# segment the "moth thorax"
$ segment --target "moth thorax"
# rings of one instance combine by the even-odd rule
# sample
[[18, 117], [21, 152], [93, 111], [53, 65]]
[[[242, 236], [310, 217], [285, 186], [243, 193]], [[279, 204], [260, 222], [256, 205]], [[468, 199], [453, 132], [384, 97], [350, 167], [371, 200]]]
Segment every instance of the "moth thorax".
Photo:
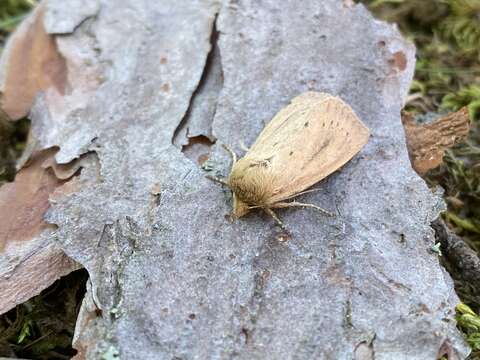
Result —
[[250, 205], [260, 205], [267, 204], [273, 193], [273, 176], [270, 169], [270, 164], [269, 160], [260, 159], [242, 158], [234, 165], [228, 181], [229, 185], [232, 190], [240, 200]]

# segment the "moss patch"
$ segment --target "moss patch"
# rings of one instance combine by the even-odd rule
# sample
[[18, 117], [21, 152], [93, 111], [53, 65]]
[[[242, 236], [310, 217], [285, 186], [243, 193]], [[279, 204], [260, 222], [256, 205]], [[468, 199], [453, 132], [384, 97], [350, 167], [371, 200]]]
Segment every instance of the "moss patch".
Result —
[[15, 357], [33, 359], [70, 359], [75, 353], [71, 345], [78, 312], [85, 293], [85, 284], [88, 277], [86, 270], [79, 270], [59, 280], [39, 295], [18, 306], [0, 317], [0, 357]]

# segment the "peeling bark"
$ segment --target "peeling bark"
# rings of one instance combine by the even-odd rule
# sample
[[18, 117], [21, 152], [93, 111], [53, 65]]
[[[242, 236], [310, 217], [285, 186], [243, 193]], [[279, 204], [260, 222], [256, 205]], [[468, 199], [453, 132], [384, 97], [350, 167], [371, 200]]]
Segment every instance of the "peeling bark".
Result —
[[67, 86], [66, 67], [64, 58], [59, 53], [54, 38], [46, 33], [43, 23], [44, 9], [42, 5], [35, 10], [36, 14], [23, 23], [15, 33], [2, 54], [3, 64], [1, 86], [0, 90], [2, 94], [2, 107], [12, 120], [17, 120], [27, 116], [39, 91], [51, 88], [64, 95]]
[[44, 230], [53, 226], [46, 223], [43, 218], [50, 205], [48, 199], [49, 195], [62, 185], [63, 181], [59, 179], [47, 169], [43, 165], [54, 156], [56, 149], [50, 149], [37, 154], [31, 158], [30, 164], [17, 174], [15, 182], [4, 184], [0, 189], [0, 209], [2, 209], [2, 215], [0, 218], [0, 250], [3, 250], [8, 242], [15, 241], [23, 241], [28, 240], [38, 235]]
[[54, 156], [58, 149], [47, 149], [33, 154], [27, 163], [17, 174], [14, 182], [5, 184], [0, 189], [0, 255], [0, 313], [4, 313], [20, 303], [39, 293], [60, 277], [80, 268], [80, 265], [64, 254], [55, 241], [57, 227], [45, 221], [44, 217], [51, 204], [79, 191], [82, 187], [88, 185], [88, 181], [79, 178], [80, 170], [87, 166], [92, 167], [96, 162], [95, 156], [91, 154], [86, 154], [79, 159], [69, 164], [59, 165], [55, 163]]
[[[67, 164], [89, 152], [97, 159], [84, 165], [78, 178], [84, 185], [55, 200], [45, 218], [58, 227], [55, 236], [63, 251], [89, 271], [90, 281], [74, 339], [80, 358], [94, 359], [114, 353], [129, 359], [207, 358], [211, 359], [316, 358], [349, 358], [373, 356], [377, 359], [434, 359], [448, 342], [453, 357], [464, 358], [469, 351], [454, 325], [453, 310], [457, 300], [451, 281], [429, 249], [434, 240], [430, 225], [443, 203], [411, 169], [399, 116], [414, 71], [414, 48], [391, 26], [375, 20], [362, 6], [348, 2], [307, 0], [299, 7], [297, 1], [186, 1], [139, 2], [131, 0], [101, 0], [99, 12], [78, 23], [72, 34], [54, 38], [65, 61], [71, 91], [62, 95], [48, 90], [37, 97], [31, 113], [33, 131], [40, 149], [57, 146], [56, 164]], [[240, 151], [239, 141], [251, 144], [268, 120], [294, 96], [306, 90], [326, 91], [344, 98], [371, 130], [372, 136], [365, 149], [342, 169], [317, 186], [323, 190], [306, 196], [309, 201], [337, 210], [337, 218], [326, 219], [305, 211], [286, 211], [282, 215], [291, 226], [292, 239], [279, 243], [274, 223], [258, 213], [232, 223], [225, 218], [231, 207], [228, 195], [206, 179], [200, 167], [188, 159], [188, 142], [202, 135], [217, 142], [208, 150], [212, 171], [226, 174], [230, 164], [218, 143], [225, 143]], [[72, 13], [78, 4], [72, 0]]]
[[402, 119], [406, 135], [407, 146], [412, 164], [413, 168], [421, 175], [425, 175], [428, 171], [433, 169], [442, 164], [445, 151], [461, 141], [467, 136], [470, 128], [470, 122], [467, 106], [455, 112], [445, 115], [428, 124], [416, 124], [412, 116], [405, 113]]
[[[190, 144], [190, 140], [204, 136], [213, 144], [216, 140], [212, 133], [212, 124], [215, 114], [219, 95], [223, 86], [223, 74], [220, 51], [217, 43], [219, 34], [216, 28], [216, 17], [215, 19], [210, 38], [211, 48], [207, 58], [201, 79], [198, 86], [193, 94], [189, 107], [186, 114], [175, 131], [172, 143], [178, 147], [183, 147]], [[197, 156], [200, 155], [200, 151], [194, 151]]]

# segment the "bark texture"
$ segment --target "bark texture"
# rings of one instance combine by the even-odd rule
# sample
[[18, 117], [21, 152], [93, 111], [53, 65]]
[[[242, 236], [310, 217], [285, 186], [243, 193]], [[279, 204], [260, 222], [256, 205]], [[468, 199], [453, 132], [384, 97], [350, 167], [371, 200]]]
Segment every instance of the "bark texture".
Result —
[[[458, 301], [450, 278], [439, 265], [437, 255], [428, 251], [435, 241], [430, 224], [443, 206], [439, 196], [432, 194], [410, 166], [400, 115], [414, 70], [414, 47], [402, 38], [395, 27], [375, 20], [363, 6], [335, 0], [279, 1], [275, 0], [187, 1], [86, 0], [69, 2], [67, 7], [60, 1], [46, 2], [45, 31], [53, 36], [65, 70], [65, 91], [49, 88], [36, 98], [31, 114], [38, 150], [57, 146], [56, 163], [67, 164], [84, 155], [90, 158], [74, 181], [79, 185], [55, 198], [47, 214], [47, 221], [58, 226], [54, 237], [64, 252], [88, 270], [91, 282], [77, 326], [75, 345], [79, 351], [78, 358], [94, 359], [117, 354], [126, 359], [432, 359], [449, 352], [449, 359], [463, 359], [468, 351], [453, 321], [453, 309]], [[241, 153], [240, 141], [251, 145], [267, 121], [293, 97], [306, 90], [326, 91], [344, 98], [373, 133], [365, 149], [339, 171], [318, 185], [322, 191], [303, 196], [302, 201], [316, 203], [337, 213], [336, 218], [325, 218], [306, 210], [279, 212], [293, 234], [288, 242], [278, 242], [278, 231], [271, 219], [258, 212], [231, 224], [226, 218], [231, 208], [231, 194], [205, 178], [205, 158], [212, 172], [227, 175], [230, 164], [219, 143], [226, 143]]]

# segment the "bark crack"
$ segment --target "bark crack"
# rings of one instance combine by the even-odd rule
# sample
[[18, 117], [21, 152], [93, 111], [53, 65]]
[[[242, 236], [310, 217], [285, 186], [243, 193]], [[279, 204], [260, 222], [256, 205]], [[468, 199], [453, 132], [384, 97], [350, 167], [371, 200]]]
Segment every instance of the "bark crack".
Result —
[[216, 27], [216, 22], [218, 17], [217, 13], [213, 22], [211, 34], [210, 38], [211, 48], [207, 56], [203, 72], [197, 87], [193, 93], [187, 110], [175, 131], [173, 136], [172, 143], [176, 146], [181, 149], [185, 156], [192, 160], [200, 165], [208, 159], [211, 146], [215, 143], [216, 139], [212, 134], [212, 123], [215, 116], [219, 94], [223, 86], [223, 71], [219, 47], [218, 44], [219, 33]]

